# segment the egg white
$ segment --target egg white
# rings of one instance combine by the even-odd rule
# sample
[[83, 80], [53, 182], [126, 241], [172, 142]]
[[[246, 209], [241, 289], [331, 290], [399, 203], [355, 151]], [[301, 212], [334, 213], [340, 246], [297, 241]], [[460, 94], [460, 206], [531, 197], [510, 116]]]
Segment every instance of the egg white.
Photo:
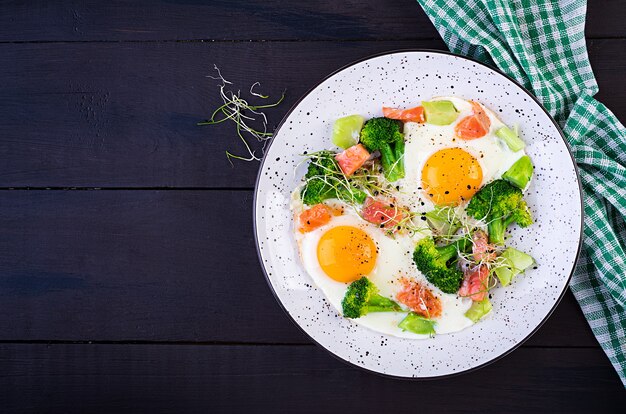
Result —
[[489, 116], [491, 123], [490, 130], [484, 137], [472, 140], [463, 140], [455, 137], [454, 128], [463, 118], [473, 113], [472, 106], [468, 101], [454, 97], [439, 97], [432, 100], [450, 100], [460, 113], [453, 124], [443, 126], [410, 122], [404, 123], [405, 145], [405, 178], [398, 183], [400, 188], [398, 196], [401, 203], [413, 211], [429, 211], [435, 208], [433, 204], [420, 188], [422, 181], [421, 173], [425, 163], [435, 152], [449, 148], [461, 148], [476, 158], [481, 167], [483, 176], [482, 185], [499, 178], [521, 157], [526, 154], [523, 149], [516, 152], [511, 151], [503, 141], [495, 135], [496, 131], [504, 125], [489, 109], [485, 108], [485, 112]]
[[[294, 234], [303, 266], [315, 284], [324, 294], [333, 307], [341, 314], [341, 302], [345, 294], [348, 284], [335, 281], [325, 274], [319, 264], [317, 256], [317, 245], [323, 234], [333, 227], [346, 225], [362, 229], [373, 239], [378, 248], [377, 262], [372, 272], [367, 276], [379, 289], [381, 295], [395, 300], [397, 294], [402, 287], [398, 280], [402, 276], [412, 278], [428, 287], [441, 300], [442, 315], [436, 319], [435, 332], [441, 334], [459, 331], [474, 323], [463, 315], [471, 307], [472, 299], [462, 298], [455, 294], [445, 294], [428, 282], [423, 274], [417, 270], [412, 258], [415, 243], [421, 238], [431, 234], [424, 223], [425, 231], [410, 235], [400, 233], [391, 238], [377, 226], [362, 219], [354, 209], [336, 200], [327, 203], [344, 210], [344, 214], [332, 218], [329, 223], [308, 233], [300, 233], [294, 225]], [[472, 106], [468, 101], [454, 97], [439, 97], [432, 100], [450, 100], [459, 112], [457, 119], [450, 125], [442, 126], [409, 122], [404, 124], [405, 143], [405, 178], [395, 183], [397, 190], [394, 195], [398, 204], [408, 208], [414, 212], [427, 212], [435, 208], [421, 188], [421, 171], [428, 158], [439, 150], [456, 147], [464, 150], [475, 157], [481, 166], [483, 178], [482, 185], [499, 178], [521, 157], [525, 155], [524, 149], [513, 153], [495, 133], [503, 124], [491, 110], [484, 108], [491, 121], [490, 131], [484, 137], [472, 140], [462, 140], [455, 137], [454, 128], [459, 121], [473, 113]], [[380, 333], [406, 338], [420, 339], [429, 337], [402, 330], [396, 326], [406, 315], [409, 310], [401, 312], [372, 313], [351, 321]], [[292, 193], [291, 209], [296, 217], [305, 208], [300, 199], [300, 187]], [[456, 208], [458, 214], [465, 219], [464, 204]]]
[[[345, 206], [344, 215], [333, 217], [329, 223], [308, 233], [294, 232], [303, 266], [317, 287], [323, 292], [327, 299], [338, 312], [342, 313], [341, 302], [345, 294], [348, 284], [335, 281], [325, 274], [318, 261], [317, 254], [317, 246], [322, 235], [330, 229], [337, 226], [353, 226], [366, 232], [374, 241], [378, 248], [378, 257], [373, 271], [367, 276], [379, 289], [381, 295], [395, 300], [397, 294], [402, 287], [398, 280], [402, 276], [412, 278], [428, 286], [442, 301], [442, 316], [436, 319], [435, 332], [441, 334], [458, 331], [473, 324], [464, 314], [471, 305], [471, 299], [445, 294], [430, 284], [414, 265], [412, 255], [416, 241], [427, 233], [414, 235], [398, 234], [393, 238], [388, 236], [376, 225], [366, 222], [350, 207]], [[351, 321], [368, 328], [386, 334], [407, 338], [427, 338], [427, 335], [419, 335], [405, 331], [397, 327], [409, 310], [401, 312], [372, 313]], [[294, 212], [303, 207], [294, 201]], [[338, 207], [342, 204], [335, 201], [334, 206]]]

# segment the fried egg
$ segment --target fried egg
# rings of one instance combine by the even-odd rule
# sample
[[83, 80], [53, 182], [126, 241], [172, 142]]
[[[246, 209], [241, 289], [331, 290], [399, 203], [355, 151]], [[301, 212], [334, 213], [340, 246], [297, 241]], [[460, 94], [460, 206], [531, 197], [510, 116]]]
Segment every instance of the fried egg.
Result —
[[[437, 334], [458, 331], [473, 323], [463, 315], [471, 307], [472, 300], [444, 294], [432, 287], [414, 265], [412, 257], [415, 244], [423, 235], [396, 234], [392, 237], [388, 236], [383, 229], [362, 219], [354, 209], [338, 201], [326, 203], [336, 209], [343, 210], [343, 214], [333, 217], [329, 223], [308, 233], [294, 232], [303, 267], [334, 308], [341, 314], [342, 310], [341, 302], [350, 283], [366, 275], [378, 288], [380, 294], [394, 300], [402, 289], [401, 279], [406, 278], [417, 281], [430, 288], [441, 301], [443, 312], [436, 320], [435, 330]], [[352, 321], [375, 331], [400, 337], [413, 338], [424, 338], [429, 337], [404, 331], [397, 326], [410, 309], [406, 308], [401, 312], [370, 313]], [[292, 208], [296, 214], [304, 208], [299, 200], [299, 190], [295, 190], [293, 197]]]
[[489, 131], [484, 137], [470, 140], [459, 139], [455, 133], [455, 126], [464, 118], [474, 113], [472, 104], [465, 100], [453, 97], [440, 97], [432, 100], [450, 100], [459, 112], [457, 119], [452, 124], [443, 126], [424, 123], [407, 122], [404, 126], [405, 142], [405, 152], [404, 159], [406, 176], [399, 184], [400, 190], [398, 196], [407, 207], [414, 211], [430, 211], [437, 205], [464, 205], [484, 185], [491, 181], [499, 178], [520, 158], [525, 155], [524, 149], [516, 152], [511, 151], [503, 141], [495, 135], [496, 131], [505, 125], [488, 108], [482, 107], [491, 121]]
[[[414, 281], [430, 290], [441, 303], [441, 315], [434, 318], [436, 334], [456, 332], [474, 324], [464, 313], [473, 305], [470, 298], [444, 293], [428, 282], [423, 274], [417, 270], [412, 257], [416, 242], [423, 237], [432, 235], [425, 222], [421, 222], [424, 230], [411, 233], [397, 232], [392, 237], [377, 225], [365, 221], [354, 208], [337, 200], [325, 203], [343, 214], [332, 217], [328, 223], [307, 233], [301, 233], [294, 224], [294, 234], [303, 267], [334, 308], [342, 315], [342, 300], [350, 283], [364, 276], [368, 277], [385, 297], [396, 300], [403, 288], [402, 279]], [[482, 186], [500, 177], [521, 157], [526, 153], [522, 150], [513, 153], [494, 133], [504, 125], [491, 111], [483, 107], [490, 121], [490, 129], [484, 137], [468, 140], [459, 139], [455, 133], [455, 126], [464, 118], [473, 114], [473, 104], [460, 98], [442, 97], [435, 100], [450, 100], [460, 114], [452, 124], [442, 126], [425, 123], [405, 122], [404, 127], [405, 143], [404, 164], [406, 177], [394, 183], [393, 197], [398, 204], [415, 213], [425, 213], [439, 206], [453, 206], [462, 216], [465, 205]], [[393, 336], [416, 339], [429, 337], [402, 330], [398, 325], [410, 310], [400, 303], [404, 311], [371, 313], [350, 321], [376, 331]], [[296, 188], [292, 195], [291, 208], [297, 218], [305, 208], [300, 198], [300, 188]], [[414, 220], [419, 222], [419, 214]]]

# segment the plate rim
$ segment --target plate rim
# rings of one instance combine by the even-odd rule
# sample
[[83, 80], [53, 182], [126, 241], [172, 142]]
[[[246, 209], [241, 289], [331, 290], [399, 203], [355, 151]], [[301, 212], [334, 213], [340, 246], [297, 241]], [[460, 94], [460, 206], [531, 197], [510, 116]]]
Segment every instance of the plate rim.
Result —
[[[410, 381], [430, 381], [454, 377], [476, 371], [500, 360], [515, 351], [536, 333], [552, 315], [562, 300], [569, 286], [579, 260], [582, 249], [584, 232], [584, 197], [579, 169], [569, 144], [561, 128], [552, 115], [547, 111], [538, 98], [511, 76], [492, 66], [473, 58], [453, 53], [449, 51], [424, 48], [401, 48], [369, 55], [346, 64], [333, 71], [319, 80], [303, 94], [298, 98], [285, 114], [275, 129], [271, 139], [264, 148], [264, 155], [260, 163], [254, 187], [252, 216], [255, 245], [257, 255], [263, 274], [273, 296], [289, 319], [299, 330], [317, 346], [339, 361], [366, 372], [375, 374], [382, 377]], [[579, 238], [575, 257], [572, 268], [565, 285], [551, 309], [530, 333], [503, 353], [479, 365], [457, 372], [447, 374], [421, 377], [414, 377], [395, 375], [373, 370], [344, 359], [320, 343], [302, 328], [289, 312], [279, 297], [269, 277], [264, 263], [258, 238], [257, 211], [259, 184], [267, 158], [265, 155], [269, 150], [276, 136], [289, 117], [302, 101], [324, 82], [339, 73], [351, 67], [368, 60], [388, 55], [412, 52], [423, 52], [451, 56], [469, 61], [478, 64], [503, 76], [517, 86], [533, 100], [544, 112], [555, 127], [567, 149], [573, 164], [578, 186], [581, 211], [580, 218]]]

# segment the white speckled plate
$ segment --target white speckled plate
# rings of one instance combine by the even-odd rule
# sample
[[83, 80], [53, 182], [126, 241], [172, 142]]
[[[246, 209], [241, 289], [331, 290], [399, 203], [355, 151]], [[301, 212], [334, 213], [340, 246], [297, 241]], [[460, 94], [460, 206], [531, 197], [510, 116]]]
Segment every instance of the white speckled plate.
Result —
[[[357, 366], [386, 375], [409, 378], [433, 378], [464, 372], [484, 365], [512, 351], [535, 332], [554, 310], [567, 287], [579, 251], [582, 225], [581, 192], [575, 165], [561, 132], [551, 117], [528, 92], [508, 77], [480, 63], [447, 53], [435, 51], [399, 51], [362, 60], [342, 69], [328, 77], [302, 98], [283, 120], [263, 161], [256, 186], [254, 218], [258, 251], [267, 279], [280, 303], [297, 324], [316, 342], [339, 358]], [[292, 217], [288, 205], [290, 194], [304, 173], [304, 165], [293, 171], [302, 160], [300, 154], [331, 147], [330, 136], [335, 118], [357, 113], [366, 117], [381, 116], [381, 105], [411, 107], [434, 96], [455, 96], [477, 100], [493, 110], [507, 124], [519, 124], [536, 172], [526, 197], [536, 221], [529, 229], [514, 228], [511, 245], [531, 254], [537, 260], [537, 268], [517, 277], [510, 287], [493, 289], [493, 312], [484, 320], [465, 330], [424, 340], [403, 339], [379, 334], [343, 318], [328, 303], [301, 266], [292, 232]]]

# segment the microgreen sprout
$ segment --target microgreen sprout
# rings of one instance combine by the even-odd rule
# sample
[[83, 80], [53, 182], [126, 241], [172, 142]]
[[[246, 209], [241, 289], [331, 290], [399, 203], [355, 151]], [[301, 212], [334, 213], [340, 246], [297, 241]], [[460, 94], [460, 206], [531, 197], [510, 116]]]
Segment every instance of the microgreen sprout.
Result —
[[[266, 142], [273, 136], [273, 132], [268, 132], [268, 121], [266, 116], [262, 109], [273, 108], [282, 102], [285, 96], [285, 92], [276, 102], [262, 105], [252, 105], [245, 99], [241, 97], [241, 90], [235, 92], [231, 90], [227, 90], [227, 85], [232, 85], [232, 83], [223, 77], [218, 67], [215, 64], [214, 67], [217, 72], [217, 76], [207, 76], [208, 78], [219, 80], [220, 97], [223, 104], [214, 111], [209, 119], [196, 125], [212, 125], [219, 124], [226, 121], [233, 121], [236, 125], [236, 131], [238, 136], [243, 143], [248, 155], [236, 155], [228, 151], [225, 152], [232, 166], [232, 158], [244, 161], [259, 161], [262, 156], [258, 156], [252, 148], [246, 136], [252, 137], [258, 141], [264, 143], [262, 151], [264, 151]], [[269, 96], [254, 91], [255, 86], [260, 86], [260, 82], [256, 82], [250, 87], [249, 94], [260, 99], [269, 99]]]
[[379, 166], [371, 161], [355, 172], [350, 178], [361, 187], [373, 196], [376, 197], [380, 196], [390, 198], [394, 195], [393, 191], [394, 187], [386, 181], [382, 182], [382, 175], [378, 172]]
[[[383, 179], [377, 165], [372, 162], [368, 162], [349, 177], [344, 176], [334, 158], [336, 152], [324, 150], [311, 153], [303, 154], [303, 162], [309, 161], [309, 172], [304, 178], [302, 198], [306, 199], [310, 184], [315, 183], [316, 190], [320, 191], [319, 183], [323, 184], [324, 194], [332, 195], [350, 206], [362, 218], [362, 205], [366, 196], [393, 200], [394, 187]], [[416, 224], [415, 218], [422, 214], [413, 212], [407, 209], [399, 207], [394, 203], [389, 204], [394, 208], [393, 215], [381, 211], [380, 215], [388, 219], [379, 224], [388, 236], [393, 236], [397, 231], [401, 231], [413, 234], [427, 230], [428, 226]], [[394, 226], [387, 226], [393, 222]], [[310, 171], [316, 171], [312, 175]], [[400, 221], [396, 222], [400, 216]]]
[[[488, 253], [491, 252], [494, 254], [483, 254], [479, 255], [480, 259], [477, 260], [474, 250], [476, 252], [477, 240], [473, 237], [468, 238], [472, 247], [467, 252], [461, 251], [458, 252], [459, 262], [463, 270], [470, 268], [482, 267], [483, 266], [487, 268], [490, 273], [484, 283], [484, 290], [473, 292], [471, 296], [484, 292], [487, 292], [496, 286], [497, 282], [495, 275], [495, 269], [505, 266], [507, 262], [499, 255], [505, 247], [492, 244], [487, 245]], [[457, 235], [453, 236], [451, 240], [457, 239], [460, 237], [467, 237], [467, 235], [474, 235], [476, 231], [484, 231], [480, 227], [487, 227], [485, 223], [480, 221], [474, 222], [470, 220], [461, 220], [462, 226]]]
[[391, 228], [387, 230], [387, 235], [393, 237], [395, 231], [405, 232], [411, 236], [412, 236], [418, 233], [425, 234], [430, 228], [426, 225], [416, 224], [416, 219], [419, 217], [420, 220], [417, 223], [422, 223], [421, 218], [424, 215], [421, 213], [413, 212], [408, 209], [404, 208], [395, 207], [396, 210], [395, 215], [400, 211], [402, 219], [397, 223], [395, 228]]
[[307, 174], [305, 176], [305, 184], [302, 196], [305, 200], [310, 182], [316, 189], [316, 193], [322, 192], [326, 196], [323, 198], [334, 198], [334, 196], [350, 205], [361, 204], [367, 195], [360, 187], [353, 182], [352, 177], [348, 178], [341, 171], [334, 157], [335, 152], [324, 150], [302, 155], [306, 157], [303, 162], [308, 159], [310, 163]]

